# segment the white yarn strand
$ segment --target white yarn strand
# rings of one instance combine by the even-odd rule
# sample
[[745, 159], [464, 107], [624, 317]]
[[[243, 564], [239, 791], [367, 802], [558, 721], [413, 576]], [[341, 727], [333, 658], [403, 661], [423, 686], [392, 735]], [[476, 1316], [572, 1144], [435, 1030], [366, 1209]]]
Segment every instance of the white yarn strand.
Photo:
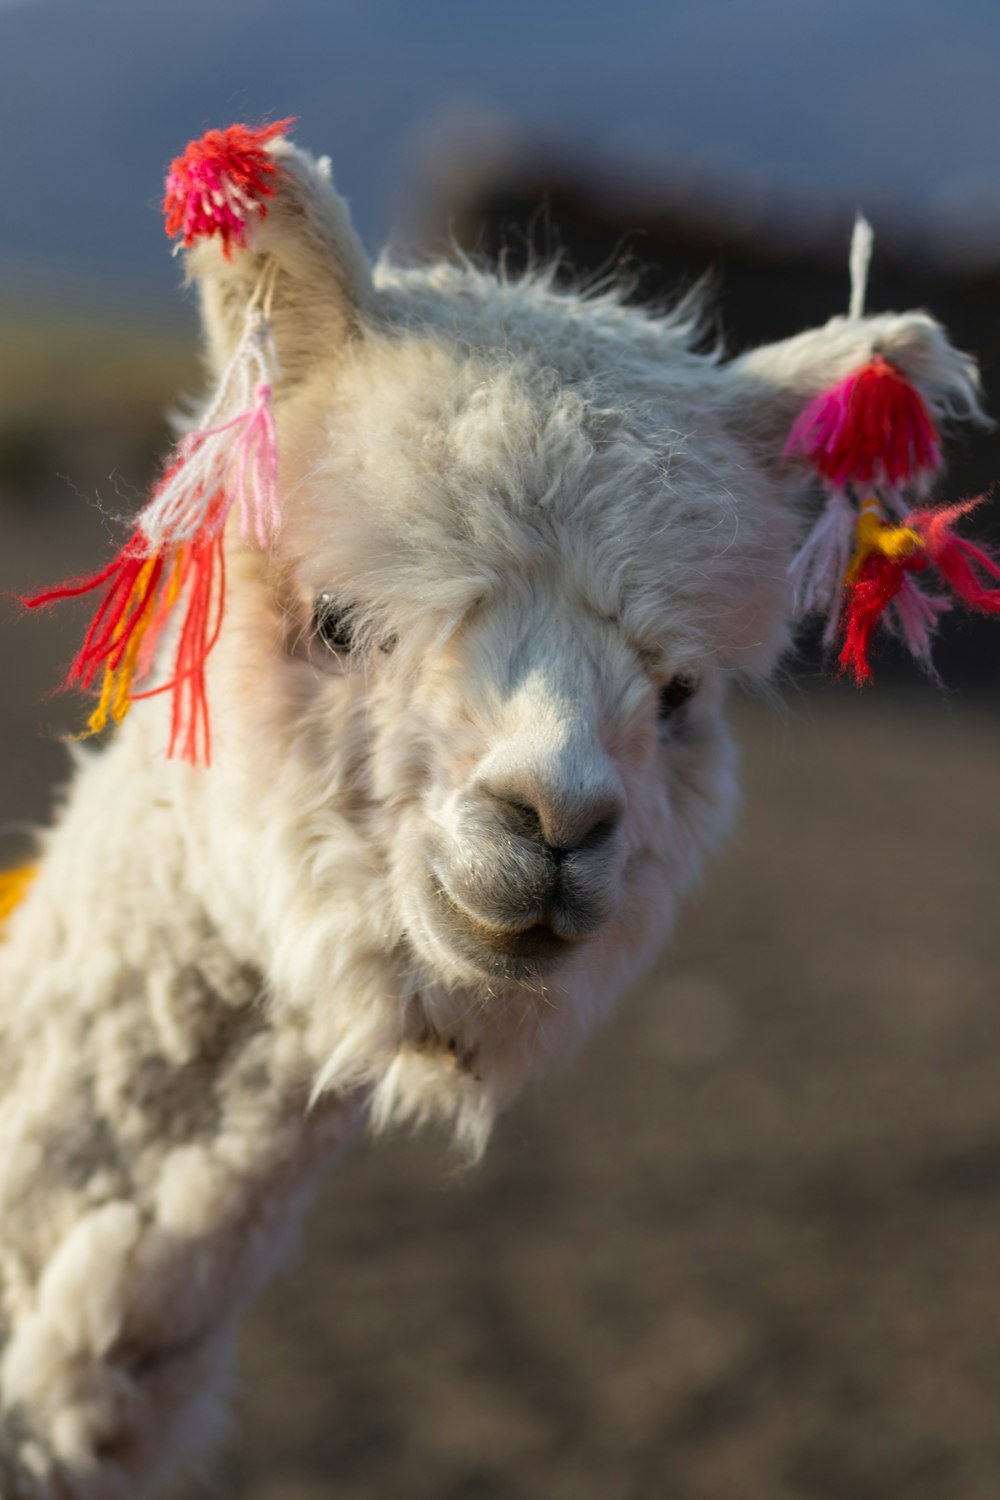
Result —
[[786, 571], [795, 589], [795, 614], [800, 617], [812, 614], [826, 615], [827, 621], [823, 642], [829, 645], [835, 636], [844, 590], [844, 581], [852, 554], [856, 515], [855, 508], [842, 490], [831, 490], [821, 514]]
[[869, 274], [874, 242], [873, 229], [866, 219], [859, 211], [854, 224], [849, 255], [850, 287], [849, 318], [858, 319], [864, 316]]
[[950, 609], [951, 601], [943, 597], [926, 594], [913, 577], [907, 573], [903, 577], [899, 591], [885, 617], [885, 623], [890, 632], [903, 640], [908, 650], [925, 669], [933, 675], [931, 648], [941, 615]]

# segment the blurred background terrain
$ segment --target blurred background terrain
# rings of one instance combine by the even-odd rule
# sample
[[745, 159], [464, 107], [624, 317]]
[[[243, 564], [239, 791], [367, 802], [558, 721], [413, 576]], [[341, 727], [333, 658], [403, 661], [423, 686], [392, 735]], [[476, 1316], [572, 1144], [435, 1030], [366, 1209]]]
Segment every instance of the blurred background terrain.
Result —
[[[923, 1500], [995, 1500], [1000, 1491], [1000, 999], [998, 701], [999, 632], [947, 621], [937, 660], [950, 691], [942, 695], [889, 654], [866, 696], [830, 685], [809, 642], [785, 682], [786, 711], [741, 705], [747, 804], [739, 834], [689, 909], [679, 943], [576, 1063], [510, 1112], [481, 1168], [460, 1174], [440, 1139], [394, 1140], [361, 1147], [326, 1184], [296, 1261], [248, 1321], [232, 1450], [191, 1493], [259, 1500]], [[373, 251], [390, 229], [401, 254], [459, 246], [510, 267], [555, 254], [587, 284], [627, 276], [638, 301], [658, 302], [708, 273], [728, 349], [786, 335], [846, 309], [850, 221], [861, 206], [877, 229], [870, 310], [927, 305], [980, 360], [993, 413], [1000, 328], [1000, 162], [994, 122], [1000, 11], [988, 1], [618, 0], [511, 0], [497, 8], [440, 0], [177, 0], [168, 8], [120, 0], [0, 0], [0, 114], [6, 142], [0, 268], [0, 588], [22, 591], [98, 564], [143, 496], [169, 441], [165, 412], [199, 384], [194, 318], [161, 233], [156, 204], [163, 165], [193, 134], [233, 119], [298, 114], [302, 142], [327, 151]], [[67, 767], [59, 735], [79, 724], [79, 704], [47, 695], [72, 649], [78, 618], [23, 618], [7, 603], [0, 666], [0, 861], [20, 857]], [[976, 494], [1000, 476], [995, 435], [959, 439], [946, 493]]]

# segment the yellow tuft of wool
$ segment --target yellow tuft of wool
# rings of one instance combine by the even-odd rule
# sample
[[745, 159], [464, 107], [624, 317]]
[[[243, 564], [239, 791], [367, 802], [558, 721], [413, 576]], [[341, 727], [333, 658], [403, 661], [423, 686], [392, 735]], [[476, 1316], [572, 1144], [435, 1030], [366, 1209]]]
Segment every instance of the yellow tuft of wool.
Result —
[[845, 578], [847, 585], [856, 581], [864, 564], [873, 553], [879, 553], [891, 559], [900, 559], [926, 547], [924, 539], [915, 529], [905, 526], [894, 526], [887, 524], [877, 503], [870, 499], [863, 508], [856, 524], [855, 536], [856, 550]]

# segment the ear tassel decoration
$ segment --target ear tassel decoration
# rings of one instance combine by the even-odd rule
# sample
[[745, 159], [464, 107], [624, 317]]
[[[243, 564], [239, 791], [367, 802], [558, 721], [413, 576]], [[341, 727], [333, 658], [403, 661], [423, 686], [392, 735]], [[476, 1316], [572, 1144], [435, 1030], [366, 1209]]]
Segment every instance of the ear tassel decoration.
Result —
[[[237, 506], [243, 540], [264, 550], [273, 542], [279, 528], [277, 441], [271, 401], [279, 370], [270, 328], [270, 309], [278, 268], [269, 261], [249, 302], [244, 331], [199, 427], [181, 437], [128, 542], [103, 570], [24, 601], [32, 609], [93, 592], [100, 598], [82, 645], [69, 670], [66, 685], [90, 690], [101, 676], [97, 702], [84, 734], [98, 734], [110, 723], [121, 723], [134, 700], [171, 693], [169, 752], [195, 765], [210, 763], [211, 743], [205, 664], [220, 635], [225, 599], [223, 533], [230, 511]], [[264, 216], [278, 168], [265, 149], [292, 121], [284, 121], [255, 130], [240, 125], [208, 133], [171, 164], [164, 204], [168, 233], [183, 236], [183, 246], [217, 235], [228, 260], [234, 246], [245, 247], [252, 218]], [[135, 691], [154, 671], [161, 639], [175, 621], [173, 669], [160, 685]]]
[[930, 645], [939, 616], [951, 606], [948, 598], [927, 596], [917, 585], [913, 576], [934, 569], [962, 603], [981, 612], [1000, 613], [1000, 587], [989, 588], [980, 575], [1000, 581], [1000, 565], [989, 551], [956, 534], [952, 524], [982, 503], [982, 496], [956, 505], [913, 511], [903, 526], [895, 526], [883, 519], [876, 502], [868, 502], [857, 524], [858, 549], [849, 570], [840, 670], [851, 673], [860, 685], [872, 681], [869, 652], [873, 632], [891, 607], [896, 617], [886, 621], [901, 636], [916, 657], [930, 668]]
[[922, 396], [898, 369], [878, 353], [871, 361], [810, 402], [793, 425], [784, 454], [805, 456], [832, 486], [841, 489], [848, 483], [901, 485], [924, 489], [942, 467], [938, 434]]
[[247, 242], [247, 229], [253, 215], [266, 216], [266, 199], [274, 196], [277, 167], [265, 148], [270, 142], [285, 134], [294, 121], [293, 116], [269, 125], [253, 128], [237, 124], [222, 130], [213, 130], [189, 144], [182, 155], [172, 160], [167, 177], [163, 205], [168, 236], [180, 238], [177, 248], [190, 248], [196, 241], [219, 236], [225, 258], [230, 260], [233, 246], [244, 247]]
[[788, 569], [796, 590], [796, 610], [800, 615], [817, 614], [825, 617], [824, 644], [830, 647], [837, 636], [847, 581], [847, 571], [861, 518], [854, 498], [860, 488], [876, 491], [887, 509], [903, 518], [911, 509], [904, 492], [925, 493], [941, 466], [939, 437], [923, 397], [888, 360], [879, 355], [809, 403], [794, 424], [785, 448], [785, 458], [802, 457], [818, 471], [826, 491], [826, 502], [815, 525]]
[[[804, 460], [815, 469], [826, 491], [825, 507], [787, 570], [795, 588], [796, 613], [825, 617], [824, 645], [831, 648], [840, 634], [839, 668], [861, 684], [871, 682], [870, 647], [879, 624], [900, 638], [919, 662], [932, 673], [931, 646], [940, 617], [952, 606], [950, 597], [925, 592], [917, 579], [932, 570], [962, 603], [979, 611], [1000, 612], [1000, 591], [983, 581], [1000, 578], [1000, 569], [991, 553], [955, 533], [953, 524], [982, 502], [978, 499], [947, 507], [913, 509], [913, 500], [925, 497], [942, 466], [939, 434], [924, 396], [891, 361], [877, 351], [870, 360], [809, 402], [791, 428], [784, 458]], [[850, 317], [861, 317], [873, 237], [865, 220], [858, 219], [852, 241]]]
[[143, 529], [150, 539], [188, 540], [200, 533], [213, 517], [223, 522], [233, 500], [239, 503], [242, 536], [264, 549], [276, 535], [280, 521], [277, 493], [277, 447], [271, 401], [278, 366], [266, 314], [255, 304], [248, 311], [246, 327], [201, 427], [186, 434], [176, 446], [174, 459], [142, 514]]

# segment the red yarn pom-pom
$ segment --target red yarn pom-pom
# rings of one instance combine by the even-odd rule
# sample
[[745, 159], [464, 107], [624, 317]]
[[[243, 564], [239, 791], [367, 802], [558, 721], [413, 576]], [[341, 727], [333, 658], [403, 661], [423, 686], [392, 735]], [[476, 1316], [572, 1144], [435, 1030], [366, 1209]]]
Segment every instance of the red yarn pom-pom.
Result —
[[233, 245], [245, 247], [248, 222], [255, 213], [262, 218], [267, 212], [265, 200], [273, 196], [277, 166], [265, 148], [269, 142], [285, 133], [294, 121], [291, 117], [257, 129], [237, 124], [222, 130], [213, 130], [189, 144], [183, 154], [170, 163], [163, 206], [168, 236], [180, 238], [185, 249], [199, 239], [219, 236], [227, 260]]
[[832, 484], [887, 482], [894, 486], [928, 479], [938, 472], [941, 462], [937, 431], [922, 395], [897, 368], [879, 355], [809, 403], [792, 427], [785, 453], [805, 455]]

